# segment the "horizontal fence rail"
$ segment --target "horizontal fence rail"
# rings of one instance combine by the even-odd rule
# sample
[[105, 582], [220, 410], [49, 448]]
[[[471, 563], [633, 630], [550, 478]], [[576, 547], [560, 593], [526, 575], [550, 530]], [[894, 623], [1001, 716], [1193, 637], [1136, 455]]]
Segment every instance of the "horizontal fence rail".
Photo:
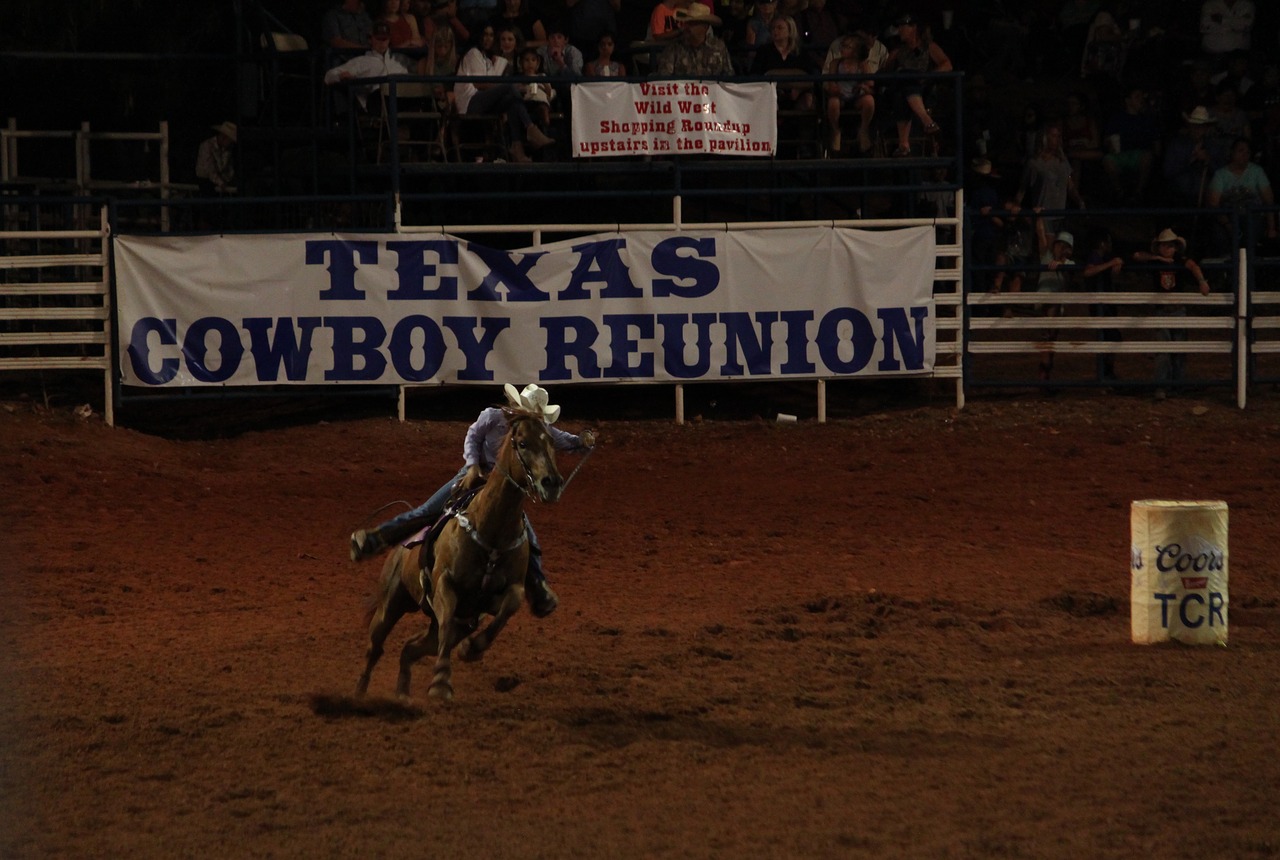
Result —
[[[108, 216], [105, 204], [96, 209], [97, 228], [40, 230], [26, 227], [27, 222], [39, 221], [39, 210], [0, 198], [5, 229], [0, 229], [0, 367], [0, 371], [89, 370], [102, 373], [105, 421], [114, 424], [114, 363]], [[77, 203], [74, 209], [83, 210], [87, 204]]]

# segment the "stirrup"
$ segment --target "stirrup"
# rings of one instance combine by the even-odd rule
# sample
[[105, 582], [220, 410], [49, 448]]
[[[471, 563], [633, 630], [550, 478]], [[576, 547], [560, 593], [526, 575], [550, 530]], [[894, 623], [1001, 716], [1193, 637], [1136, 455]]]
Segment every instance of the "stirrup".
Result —
[[386, 548], [386, 544], [376, 530], [367, 531], [362, 529], [352, 533], [350, 540], [350, 559], [355, 562], [361, 561], [376, 555]]

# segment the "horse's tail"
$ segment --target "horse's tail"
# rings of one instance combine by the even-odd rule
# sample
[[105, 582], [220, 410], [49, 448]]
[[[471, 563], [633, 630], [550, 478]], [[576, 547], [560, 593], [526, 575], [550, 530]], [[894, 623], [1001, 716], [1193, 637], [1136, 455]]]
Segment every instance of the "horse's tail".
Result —
[[400, 584], [401, 568], [409, 553], [404, 547], [396, 546], [391, 551], [384, 564], [375, 588], [366, 597], [363, 603], [364, 615], [364, 625], [368, 627], [379, 610], [388, 604], [393, 594]]

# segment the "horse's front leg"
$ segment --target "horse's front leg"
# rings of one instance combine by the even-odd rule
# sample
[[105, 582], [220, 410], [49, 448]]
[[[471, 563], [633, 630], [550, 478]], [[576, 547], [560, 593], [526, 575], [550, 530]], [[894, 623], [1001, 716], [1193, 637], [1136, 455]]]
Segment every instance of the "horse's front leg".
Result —
[[457, 604], [457, 596], [448, 582], [447, 571], [436, 577], [433, 601], [432, 601], [438, 626], [438, 650], [433, 679], [428, 690], [428, 696], [436, 698], [451, 699], [453, 695], [451, 680], [452, 669], [450, 653], [457, 643], [457, 622], [455, 615]]
[[485, 627], [461, 642], [458, 648], [458, 657], [465, 661], [478, 661], [489, 648], [510, 619], [523, 603], [524, 589], [521, 583], [507, 589], [501, 596], [491, 621]]

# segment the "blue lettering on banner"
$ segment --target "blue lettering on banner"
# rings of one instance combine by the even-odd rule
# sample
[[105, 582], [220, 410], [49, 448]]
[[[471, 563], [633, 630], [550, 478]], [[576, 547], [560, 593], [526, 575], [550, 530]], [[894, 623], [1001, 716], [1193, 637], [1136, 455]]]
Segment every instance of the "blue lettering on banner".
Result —
[[330, 284], [328, 289], [320, 292], [319, 297], [323, 300], [359, 300], [364, 298], [364, 293], [356, 288], [354, 276], [357, 268], [355, 260], [357, 256], [366, 264], [376, 265], [378, 258], [378, 243], [374, 241], [313, 240], [305, 243], [305, 264], [310, 265], [324, 265], [327, 258]]
[[[1184, 628], [1195, 629], [1207, 622], [1210, 628], [1226, 625], [1223, 609], [1225, 600], [1221, 592], [1208, 592], [1207, 616], [1205, 611], [1206, 601], [1200, 593], [1186, 593], [1177, 604], [1178, 617]], [[1153, 593], [1153, 598], [1159, 601], [1161, 606], [1161, 627], [1168, 630], [1170, 604], [1179, 596], [1175, 593]], [[1216, 616], [1218, 625], [1213, 622]]]
[[386, 243], [387, 250], [397, 253], [397, 288], [387, 293], [388, 300], [399, 301], [440, 300], [449, 301], [457, 299], [458, 281], [456, 276], [439, 276], [437, 286], [433, 289], [426, 289], [426, 282], [438, 274], [437, 265], [428, 262], [426, 256], [428, 252], [435, 254], [440, 264], [456, 265], [459, 261], [457, 242], [450, 240], [427, 240], [423, 241], [390, 241]]
[[[868, 316], [855, 308], [835, 308], [816, 319], [812, 310], [671, 314], [620, 314], [601, 317], [602, 328], [590, 317], [575, 315], [544, 317], [537, 322], [545, 334], [545, 366], [539, 381], [657, 378], [700, 379], [712, 372], [713, 346], [722, 345], [725, 359], [715, 370], [721, 378], [812, 375], [821, 371], [850, 376], [866, 368], [880, 347], [879, 371], [920, 370], [924, 365], [926, 308], [878, 308], [879, 331]], [[237, 325], [220, 317], [201, 317], [181, 333], [176, 319], [141, 318], [135, 322], [126, 351], [135, 375], [143, 384], [162, 385], [172, 382], [183, 367], [199, 383], [222, 383], [236, 375], [246, 352], [240, 330], [246, 331], [255, 382], [306, 381], [313, 360], [317, 330], [327, 329], [332, 337], [330, 363], [322, 377], [329, 382], [420, 382], [437, 378], [453, 350], [462, 360], [455, 378], [461, 381], [493, 381], [494, 374], [487, 364], [513, 321], [510, 317], [436, 317], [412, 313], [391, 323], [375, 316], [246, 317]], [[1221, 570], [1223, 559], [1218, 551], [1189, 555], [1172, 545], [1162, 550], [1161, 570]], [[810, 359], [811, 344], [819, 361]]]
[[[925, 336], [931, 306], [859, 305], [857, 274], [824, 273], [810, 307], [799, 284], [778, 284], [781, 293], [799, 299], [793, 307], [762, 307], [763, 284], [752, 284], [748, 303], [717, 295], [733, 277], [771, 277], [757, 246], [738, 247], [718, 233], [710, 236], [673, 235], [630, 244], [621, 234], [582, 239], [550, 250], [506, 251], [436, 234], [426, 237], [305, 239], [303, 258], [315, 282], [309, 298], [283, 293], [266, 305], [283, 316], [222, 317], [218, 311], [219, 284], [190, 302], [207, 315], [193, 321], [167, 316], [164, 298], [157, 292], [152, 316], [135, 317], [124, 351], [135, 382], [146, 385], [315, 383], [489, 382], [515, 364], [529, 368], [539, 381], [732, 379], [920, 372], [933, 351]], [[1186, 552], [1173, 544], [1160, 550], [1160, 570], [1184, 572], [1223, 569], [1222, 551]], [[867, 286], [868, 297], [884, 291]]]

